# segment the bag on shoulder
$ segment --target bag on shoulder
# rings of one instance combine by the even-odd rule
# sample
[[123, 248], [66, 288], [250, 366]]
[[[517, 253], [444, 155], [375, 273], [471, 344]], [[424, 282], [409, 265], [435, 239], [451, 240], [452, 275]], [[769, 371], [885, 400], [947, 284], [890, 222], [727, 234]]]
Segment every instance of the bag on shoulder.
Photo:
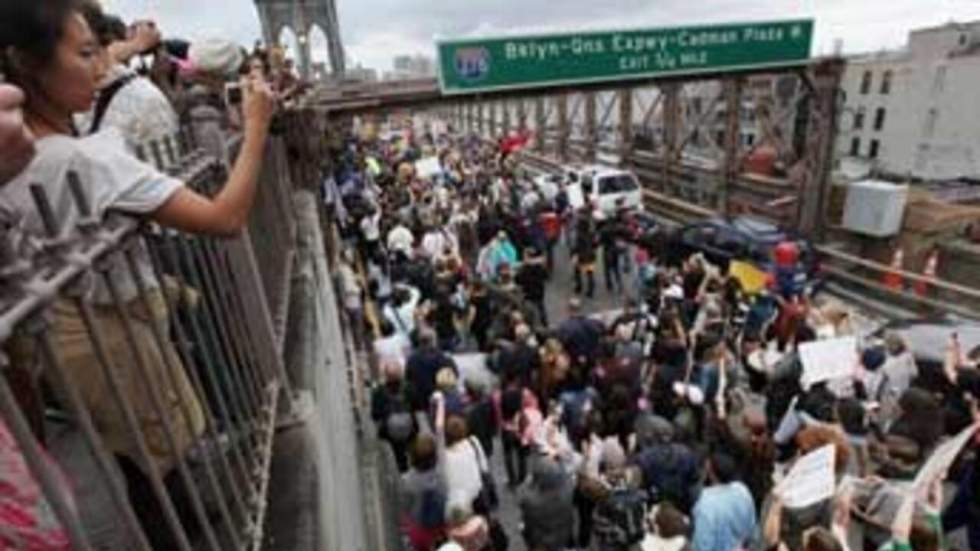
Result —
[[497, 509], [499, 505], [499, 498], [496, 489], [495, 481], [486, 461], [486, 457], [483, 452], [478, 440], [473, 437], [469, 437], [468, 442], [473, 451], [480, 471], [481, 485], [480, 492], [474, 500], [473, 507], [474, 512], [480, 514], [487, 515], [492, 511]]
[[498, 520], [494, 518], [489, 518], [489, 526], [490, 548], [494, 551], [506, 551], [509, 547], [509, 539], [504, 528]]
[[403, 442], [407, 442], [411, 437], [414, 432], [414, 419], [402, 396], [392, 396], [388, 415], [385, 421], [385, 427], [387, 435], [392, 441]]

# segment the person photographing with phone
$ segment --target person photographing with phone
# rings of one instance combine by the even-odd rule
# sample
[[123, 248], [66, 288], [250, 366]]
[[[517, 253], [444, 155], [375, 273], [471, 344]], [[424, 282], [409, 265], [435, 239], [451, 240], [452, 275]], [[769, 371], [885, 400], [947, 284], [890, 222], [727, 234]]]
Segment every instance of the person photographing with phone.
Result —
[[[74, 233], [82, 216], [71, 196], [68, 174], [74, 173], [82, 184], [93, 216], [101, 220], [110, 210], [154, 221], [164, 227], [202, 235], [235, 236], [246, 226], [255, 197], [275, 101], [269, 85], [261, 79], [251, 78], [243, 89], [242, 109], [244, 124], [242, 145], [226, 182], [214, 196], [205, 196], [132, 156], [125, 146], [118, 127], [107, 127], [92, 136], [78, 137], [72, 116], [90, 110], [107, 75], [109, 55], [94, 31], [101, 21], [87, 3], [77, 0], [15, 1], [0, 3], [0, 71], [24, 93], [23, 121], [35, 141], [35, 159], [0, 189], [0, 211], [8, 211], [21, 218], [24, 231], [42, 238], [45, 226], [32, 200], [31, 185], [40, 183], [64, 232]], [[161, 506], [148, 490], [150, 463], [167, 483], [180, 483], [173, 475], [177, 459], [186, 455], [204, 433], [204, 414], [173, 344], [159, 345], [154, 341], [154, 325], [169, 327], [166, 308], [155, 309], [147, 319], [132, 319], [129, 327], [140, 350], [157, 350], [144, 362], [151, 380], [169, 381], [165, 356], [173, 359], [173, 382], [163, 389], [183, 402], [190, 414], [184, 415], [181, 406], [155, 410], [151, 394], [157, 390], [141, 383], [141, 377], [129, 376], [120, 392], [129, 397], [151, 453], [144, 455], [113, 400], [91, 342], [75, 338], [82, 317], [73, 301], [60, 301], [52, 307], [51, 330], [59, 363], [64, 367], [67, 383], [79, 389], [109, 452], [114, 453], [133, 499], [133, 507], [155, 549], [177, 549], [174, 535], [164, 526]], [[109, 293], [104, 279], [83, 290], [107, 336], [105, 354], [120, 359], [115, 368], [131, 372], [137, 366], [121, 359], [132, 357], [114, 298], [126, 305], [142, 300], [131, 275], [113, 270], [108, 275], [118, 292]], [[137, 255], [136, 267], [154, 301], [163, 305], [162, 290], [147, 256]], [[66, 390], [55, 381], [51, 381], [53, 394], [63, 400]], [[180, 515], [190, 515], [191, 506], [183, 502], [174, 504]], [[169, 440], [162, 431], [166, 418], [174, 431]], [[24, 142], [25, 136], [14, 132], [14, 143]], [[134, 116], [145, 125], [147, 112]], [[17, 118], [4, 109], [2, 119]], [[17, 97], [6, 102], [16, 109]]]

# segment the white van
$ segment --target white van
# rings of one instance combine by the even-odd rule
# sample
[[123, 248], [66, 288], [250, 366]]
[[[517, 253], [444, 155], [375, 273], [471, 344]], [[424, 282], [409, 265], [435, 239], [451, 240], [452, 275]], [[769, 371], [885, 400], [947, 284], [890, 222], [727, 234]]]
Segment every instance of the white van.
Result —
[[575, 167], [568, 171], [566, 180], [570, 186], [576, 185], [580, 186], [581, 194], [574, 193], [569, 189], [569, 196], [580, 195], [580, 201], [591, 200], [597, 200], [599, 211], [608, 216], [613, 216], [617, 213], [620, 206], [630, 209], [643, 210], [643, 197], [642, 190], [635, 175], [629, 171], [598, 165], [592, 165], [579, 168]]

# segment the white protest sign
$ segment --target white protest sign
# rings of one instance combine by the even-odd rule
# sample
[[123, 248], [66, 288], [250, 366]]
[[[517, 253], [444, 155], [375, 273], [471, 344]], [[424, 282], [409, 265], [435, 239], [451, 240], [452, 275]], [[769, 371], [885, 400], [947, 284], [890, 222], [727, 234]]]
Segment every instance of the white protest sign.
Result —
[[928, 459], [919, 470], [913, 482], [913, 487], [918, 497], [924, 498], [928, 492], [930, 484], [939, 477], [943, 477], [955, 460], [961, 450], [969, 441], [976, 431], [980, 428], [980, 424], [974, 423], [949, 440], [936, 447]]
[[810, 342], [799, 345], [799, 354], [803, 369], [802, 384], [806, 387], [819, 382], [850, 376], [858, 362], [858, 342], [856, 337], [851, 336]]
[[424, 179], [430, 178], [435, 175], [440, 173], [442, 169], [439, 159], [433, 156], [434, 157], [426, 157], [415, 162], [415, 165], [418, 177]]
[[801, 508], [810, 506], [833, 496], [835, 491], [835, 450], [833, 444], [828, 444], [798, 459], [780, 484], [778, 490], [785, 506], [791, 508]]

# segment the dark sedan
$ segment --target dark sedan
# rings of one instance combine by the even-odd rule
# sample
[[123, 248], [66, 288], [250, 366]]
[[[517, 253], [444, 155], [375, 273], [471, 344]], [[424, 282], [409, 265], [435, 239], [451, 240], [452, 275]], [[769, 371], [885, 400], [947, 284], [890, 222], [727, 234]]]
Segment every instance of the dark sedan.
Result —
[[773, 264], [773, 249], [781, 242], [791, 240], [797, 243], [806, 275], [813, 275], [817, 271], [815, 256], [809, 242], [782, 230], [766, 221], [751, 217], [738, 217], [731, 219], [714, 219], [692, 223], [677, 229], [668, 240], [667, 251], [667, 261], [672, 265], [678, 265], [692, 254], [701, 253], [711, 262], [725, 270], [733, 259], [751, 262], [764, 271], [771, 271]]

